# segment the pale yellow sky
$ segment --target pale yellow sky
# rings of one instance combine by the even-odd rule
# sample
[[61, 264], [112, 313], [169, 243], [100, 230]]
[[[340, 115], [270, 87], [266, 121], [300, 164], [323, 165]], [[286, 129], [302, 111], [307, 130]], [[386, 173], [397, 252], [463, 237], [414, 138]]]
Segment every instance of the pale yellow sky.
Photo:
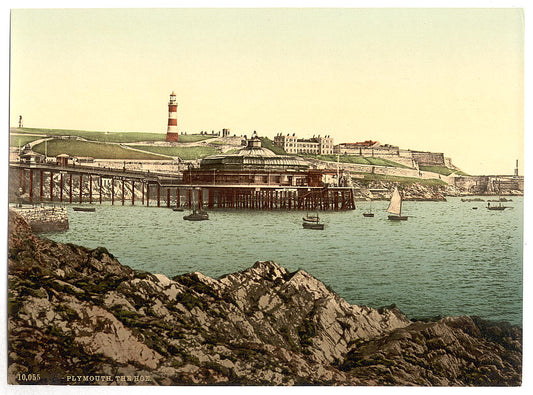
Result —
[[330, 134], [337, 143], [372, 139], [406, 148], [442, 152], [453, 159], [455, 164], [472, 174], [511, 174], [517, 158], [523, 165], [524, 95], [524, 17], [522, 9], [365, 9], [132, 9], [52, 10], [18, 9], [12, 11], [10, 124], [15, 127], [19, 115], [23, 116], [25, 126], [65, 129], [166, 132], [168, 94], [174, 90], [178, 98], [178, 123], [180, 131], [195, 132], [228, 128], [238, 134], [249, 134], [254, 130], [271, 138], [280, 131], [310, 138], [313, 134]]

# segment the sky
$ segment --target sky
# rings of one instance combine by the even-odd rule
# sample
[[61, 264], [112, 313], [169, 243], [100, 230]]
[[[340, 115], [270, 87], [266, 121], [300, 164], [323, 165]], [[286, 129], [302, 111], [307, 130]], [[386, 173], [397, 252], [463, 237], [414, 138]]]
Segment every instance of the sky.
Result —
[[178, 129], [183, 132], [194, 133], [228, 128], [238, 135], [254, 132], [272, 138], [278, 133], [295, 133], [304, 139], [318, 134], [332, 136], [335, 143], [375, 140], [407, 149], [442, 152], [457, 166], [471, 174], [512, 174], [517, 158], [523, 175], [524, 154], [524, 11], [518, 8], [331, 8], [166, 9], [12, 9], [11, 16], [10, 125], [15, 127], [21, 114], [26, 127], [110, 131], [166, 132], [169, 94], [175, 90], [178, 102]]

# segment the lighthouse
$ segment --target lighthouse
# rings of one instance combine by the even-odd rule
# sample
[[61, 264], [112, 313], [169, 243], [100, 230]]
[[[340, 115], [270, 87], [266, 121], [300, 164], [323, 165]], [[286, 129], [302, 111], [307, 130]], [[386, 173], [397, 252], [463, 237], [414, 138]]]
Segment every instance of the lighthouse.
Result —
[[168, 105], [168, 124], [167, 128], [166, 141], [173, 142], [179, 142], [179, 137], [177, 123], [177, 106], [176, 95], [174, 91], [170, 95], [170, 99]]

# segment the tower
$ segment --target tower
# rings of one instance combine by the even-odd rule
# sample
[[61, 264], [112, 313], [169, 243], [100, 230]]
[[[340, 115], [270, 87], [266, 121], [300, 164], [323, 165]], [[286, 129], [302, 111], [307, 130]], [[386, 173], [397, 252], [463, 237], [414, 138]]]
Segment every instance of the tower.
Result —
[[176, 95], [173, 91], [170, 95], [170, 99], [168, 105], [168, 124], [166, 137], [166, 141], [175, 142], [179, 141], [179, 137], [177, 123], [177, 106]]

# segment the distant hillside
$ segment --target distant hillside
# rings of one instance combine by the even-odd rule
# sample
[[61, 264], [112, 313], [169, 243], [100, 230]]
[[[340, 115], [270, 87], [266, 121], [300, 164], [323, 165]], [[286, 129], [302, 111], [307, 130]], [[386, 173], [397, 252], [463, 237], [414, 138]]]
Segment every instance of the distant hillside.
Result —
[[[115, 132], [93, 131], [58, 129], [30, 128], [22, 128], [14, 130], [14, 132], [19, 133], [38, 134], [46, 136], [73, 136], [82, 138], [88, 140], [101, 142], [124, 143], [133, 143], [155, 141], [165, 141], [166, 137], [166, 133], [132, 132]], [[180, 142], [187, 143], [205, 140], [214, 137], [209, 135], [202, 135], [191, 134], [187, 135], [179, 135]]]
[[[19, 147], [45, 137], [58, 137], [47, 143], [46, 151], [49, 156], [54, 156], [61, 153], [66, 153], [73, 156], [89, 156], [99, 159], [162, 159], [172, 157], [179, 157], [184, 160], [192, 160], [219, 153], [217, 145], [224, 146], [227, 142], [220, 142], [214, 135], [186, 134], [180, 135], [180, 143], [189, 143], [189, 146], [176, 145], [172, 146], [160, 145], [150, 145], [150, 143], [160, 143], [165, 141], [166, 134], [162, 133], [134, 132], [114, 132], [36, 128], [13, 128], [10, 140], [10, 146]], [[356, 155], [330, 155], [300, 154], [299, 155], [310, 160], [345, 163], [351, 165], [368, 165], [382, 168], [399, 169], [414, 169], [406, 164], [386, 158], [375, 156], [368, 157]], [[444, 166], [420, 166], [420, 171], [435, 173], [437, 179], [439, 175], [448, 176], [454, 173], [458, 175], [468, 175], [457, 169]], [[289, 155], [282, 147], [276, 146], [269, 137], [260, 137], [262, 146], [279, 155]], [[44, 144], [38, 144], [34, 148], [37, 152], [44, 153], [45, 149]], [[194, 143], [212, 139], [211, 145], [207, 147], [200, 144], [194, 145]], [[79, 141], [75, 139], [60, 139], [67, 136], [72, 136], [88, 141]], [[125, 146], [128, 144], [135, 144], [135, 146]], [[142, 145], [138, 143], [147, 143]]]

